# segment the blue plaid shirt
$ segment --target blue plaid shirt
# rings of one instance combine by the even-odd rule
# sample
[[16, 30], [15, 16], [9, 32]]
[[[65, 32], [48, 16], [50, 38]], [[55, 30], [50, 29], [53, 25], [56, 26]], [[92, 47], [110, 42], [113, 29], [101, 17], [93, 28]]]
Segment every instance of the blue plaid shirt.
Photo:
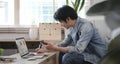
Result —
[[77, 21], [74, 27], [73, 26], [70, 32], [67, 36], [63, 41], [64, 42], [59, 43], [58, 46], [65, 47], [67, 47], [68, 51], [68, 53], [75, 53], [82, 54], [84, 56], [84, 60], [92, 63], [95, 64], [106, 54], [107, 50], [107, 43], [103, 42], [99, 34], [93, 25], [93, 24], [86, 20], [79, 17], [78, 17]]

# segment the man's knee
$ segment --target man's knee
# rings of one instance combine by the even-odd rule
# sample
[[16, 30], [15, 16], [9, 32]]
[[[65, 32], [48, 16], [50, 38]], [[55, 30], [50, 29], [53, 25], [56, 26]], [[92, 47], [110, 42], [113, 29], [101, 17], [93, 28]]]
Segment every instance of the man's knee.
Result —
[[83, 63], [84, 59], [83, 55], [77, 54], [68, 53], [64, 54], [64, 55], [62, 59], [62, 64], [76, 64]]
[[66, 62], [72, 63], [74, 59], [73, 58], [72, 54], [68, 53], [64, 54], [64, 55], [62, 59], [62, 63], [64, 64]]

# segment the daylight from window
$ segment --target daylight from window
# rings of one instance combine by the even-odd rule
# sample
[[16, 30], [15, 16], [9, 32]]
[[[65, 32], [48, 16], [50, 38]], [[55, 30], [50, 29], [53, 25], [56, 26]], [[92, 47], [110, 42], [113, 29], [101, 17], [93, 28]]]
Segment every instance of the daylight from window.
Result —
[[[28, 26], [26, 25], [31, 25], [33, 22], [34, 21], [36, 25], [39, 25], [39, 23], [48, 23], [57, 22], [53, 19], [53, 15], [56, 10], [60, 7], [66, 4], [66, 0], [0, 0], [0, 26], [3, 25], [3, 26], [10, 25], [21, 25], [21, 26], [23, 25]], [[79, 14], [80, 15], [78, 16], [85, 17], [85, 8], [83, 8]], [[16, 7], [17, 6], [19, 7]], [[17, 11], [19, 12], [16, 12]]]
[[14, 0], [0, 0], [0, 25], [13, 25], [14, 23], [14, 17], [13, 19], [14, 15]]
[[[65, 0], [62, 1], [62, 0], [61, 1], [60, 3], [59, 0], [54, 1], [52, 0], [46, 0], [48, 1], [44, 0], [20, 0], [20, 24], [23, 25], [30, 25], [34, 20], [36, 24], [43, 23], [43, 22], [48, 23], [54, 22], [53, 15], [55, 10], [53, 9], [56, 9], [61, 6], [65, 4], [64, 3]], [[52, 4], [56, 3], [55, 4], [55, 5]]]

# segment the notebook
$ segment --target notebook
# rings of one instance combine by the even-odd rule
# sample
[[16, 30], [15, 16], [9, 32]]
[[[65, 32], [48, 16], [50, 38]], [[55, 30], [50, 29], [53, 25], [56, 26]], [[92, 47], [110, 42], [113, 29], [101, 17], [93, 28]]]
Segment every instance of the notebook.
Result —
[[21, 38], [16, 38], [16, 43], [18, 50], [19, 53], [22, 58], [32, 58], [30, 57], [37, 58], [41, 58], [45, 55], [38, 55], [38, 54], [34, 52], [29, 52], [28, 50], [28, 46], [27, 48], [26, 42], [24, 37], [19, 37]]

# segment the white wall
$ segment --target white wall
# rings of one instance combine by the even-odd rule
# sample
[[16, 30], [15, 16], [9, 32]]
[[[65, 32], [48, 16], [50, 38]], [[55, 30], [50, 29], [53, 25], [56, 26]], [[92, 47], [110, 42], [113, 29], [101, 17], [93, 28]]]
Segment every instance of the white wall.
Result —
[[100, 2], [104, 1], [106, 0], [91, 0], [91, 4], [93, 5]]
[[[95, 25], [103, 40], [104, 40], [108, 42], [109, 42], [109, 41], [111, 37], [111, 31], [109, 27], [107, 26], [104, 16], [100, 15], [102, 16], [86, 16], [88, 20], [89, 20]], [[94, 5], [103, 1], [106, 1], [104, 0], [91, 0], [90, 7], [89, 5], [88, 9], [85, 10], [87, 10]]]
[[111, 31], [107, 25], [105, 21], [104, 16], [88, 16], [88, 20], [90, 20], [96, 27], [102, 38], [104, 40], [108, 42], [109, 42], [109, 41], [111, 37]]

